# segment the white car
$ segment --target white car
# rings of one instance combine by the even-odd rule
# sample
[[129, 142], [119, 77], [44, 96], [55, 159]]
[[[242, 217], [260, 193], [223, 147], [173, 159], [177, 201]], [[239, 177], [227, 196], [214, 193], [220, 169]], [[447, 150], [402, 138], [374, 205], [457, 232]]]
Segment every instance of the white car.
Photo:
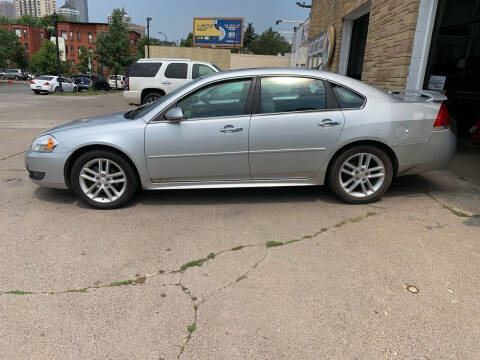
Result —
[[125, 89], [126, 79], [126, 77], [122, 75], [117, 75], [117, 81], [115, 81], [115, 75], [110, 75], [108, 79], [109, 84], [110, 88], [115, 89]]
[[[40, 76], [35, 79], [30, 81], [30, 87], [32, 91], [36, 94], [43, 93], [51, 93], [59, 91], [59, 81], [57, 76], [50, 76], [46, 75], [44, 76]], [[62, 77], [62, 87], [64, 92], [74, 92], [74, 93], [78, 92], [78, 87], [71, 81], [67, 79]]]
[[151, 103], [191, 81], [202, 76], [221, 71], [219, 67], [211, 63], [195, 61], [184, 59], [153, 58], [142, 59], [131, 65], [127, 74], [127, 78], [125, 90], [123, 94], [125, 100], [132, 105], [138, 105], [147, 103]]

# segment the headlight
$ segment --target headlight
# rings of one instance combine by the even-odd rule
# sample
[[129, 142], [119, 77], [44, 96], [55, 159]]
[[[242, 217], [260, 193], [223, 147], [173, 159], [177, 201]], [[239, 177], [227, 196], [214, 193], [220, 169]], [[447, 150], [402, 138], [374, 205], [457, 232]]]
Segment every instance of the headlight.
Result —
[[38, 152], [52, 152], [57, 145], [58, 145], [58, 141], [51, 135], [47, 135], [36, 138], [31, 145], [31, 151]]

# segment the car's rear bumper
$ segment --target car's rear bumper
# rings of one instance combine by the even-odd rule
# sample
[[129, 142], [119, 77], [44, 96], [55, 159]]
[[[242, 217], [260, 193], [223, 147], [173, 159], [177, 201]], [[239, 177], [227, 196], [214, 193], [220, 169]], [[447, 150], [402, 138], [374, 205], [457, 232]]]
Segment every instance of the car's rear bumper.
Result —
[[25, 157], [25, 164], [26, 168], [29, 172], [30, 179], [36, 184], [41, 186], [62, 189], [66, 189], [68, 188], [65, 182], [64, 173], [64, 167], [67, 155], [64, 153], [43, 153], [28, 151]]
[[397, 175], [399, 176], [415, 174], [431, 170], [439, 170], [445, 168], [453, 158], [457, 149], [457, 139], [455, 135], [449, 128], [445, 130], [433, 131], [428, 142], [420, 144], [406, 144], [393, 147], [398, 159], [398, 168]]
[[139, 91], [124, 91], [123, 94], [125, 101], [129, 104], [140, 105], [141, 103], [141, 92]]
[[35, 85], [31, 84], [30, 87], [32, 91], [48, 92], [52, 92], [52, 91], [49, 86], [43, 86]]

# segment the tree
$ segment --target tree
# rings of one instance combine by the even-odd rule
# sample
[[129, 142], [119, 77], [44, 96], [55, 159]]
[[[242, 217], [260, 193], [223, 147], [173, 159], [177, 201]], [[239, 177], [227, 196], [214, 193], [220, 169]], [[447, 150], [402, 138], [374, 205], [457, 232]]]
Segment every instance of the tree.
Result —
[[194, 33], [190, 32], [185, 39], [181, 39], [180, 43], [180, 47], [192, 47], [193, 45], [193, 34]]
[[244, 33], [244, 41], [243, 45], [244, 49], [249, 50], [251, 45], [254, 41], [258, 39], [258, 35], [255, 32], [255, 30], [253, 26], [253, 23], [248, 23], [247, 27]]
[[28, 67], [28, 58], [26, 54], [24, 46], [19, 42], [15, 32], [4, 29], [0, 29], [0, 67], [6, 67], [9, 62], [13, 64], [15, 67], [24, 68]]
[[101, 65], [101, 67], [105, 66], [109, 68], [111, 72], [115, 75], [115, 80], [117, 83], [117, 76], [120, 72], [125, 71], [130, 64], [135, 60], [134, 56], [130, 53], [130, 31], [128, 25], [123, 20], [126, 13], [124, 9], [114, 9], [112, 13], [112, 19], [109, 25], [107, 32], [98, 32], [95, 44], [96, 45], [95, 58]]
[[87, 49], [84, 45], [80, 45], [82, 46], [79, 46], [79, 52], [78, 59], [79, 57], [79, 62], [77, 66], [77, 70], [81, 73], [86, 73], [90, 71], [89, 64], [90, 63], [91, 65], [91, 61], [89, 61], [89, 59], [91, 55]]
[[[54, 43], [48, 40], [44, 40], [42, 43], [42, 47], [34, 54], [30, 60], [30, 71], [34, 73], [45, 74], [51, 74], [49, 75], [57, 74], [57, 67], [56, 46]], [[67, 74], [69, 71], [69, 65], [67, 61], [61, 61], [62, 73]]]
[[[148, 39], [146, 36], [142, 36], [138, 42], [137, 47], [136, 56], [138, 59], [146, 57], [145, 56], [145, 48], [148, 44]], [[160, 45], [160, 41], [159, 39], [150, 37], [150, 45], [152, 45], [156, 46]]]
[[253, 53], [257, 54], [266, 55], [276, 55], [280, 53], [284, 54], [290, 52], [290, 44], [277, 32], [275, 32], [271, 27], [265, 31], [256, 39], [250, 43], [250, 49]]

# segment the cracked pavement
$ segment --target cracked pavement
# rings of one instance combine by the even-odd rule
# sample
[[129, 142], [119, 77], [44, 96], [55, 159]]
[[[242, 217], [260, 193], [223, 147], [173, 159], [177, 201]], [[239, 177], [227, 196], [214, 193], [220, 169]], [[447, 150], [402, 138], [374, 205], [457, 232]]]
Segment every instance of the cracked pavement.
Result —
[[[324, 188], [247, 189], [143, 192], [131, 206], [113, 211], [95, 211], [81, 204], [70, 192], [37, 188], [23, 169], [23, 153], [34, 136], [46, 128], [83, 116], [128, 108], [119, 94], [90, 97], [36, 97], [25, 92], [23, 111], [8, 106], [9, 95], [0, 99], [0, 318], [0, 359], [237, 359], [477, 359], [480, 352], [480, 216], [480, 187], [443, 170], [396, 180], [383, 200], [371, 205], [352, 206], [339, 202]], [[409, 284], [419, 289], [416, 295], [406, 290]]]

